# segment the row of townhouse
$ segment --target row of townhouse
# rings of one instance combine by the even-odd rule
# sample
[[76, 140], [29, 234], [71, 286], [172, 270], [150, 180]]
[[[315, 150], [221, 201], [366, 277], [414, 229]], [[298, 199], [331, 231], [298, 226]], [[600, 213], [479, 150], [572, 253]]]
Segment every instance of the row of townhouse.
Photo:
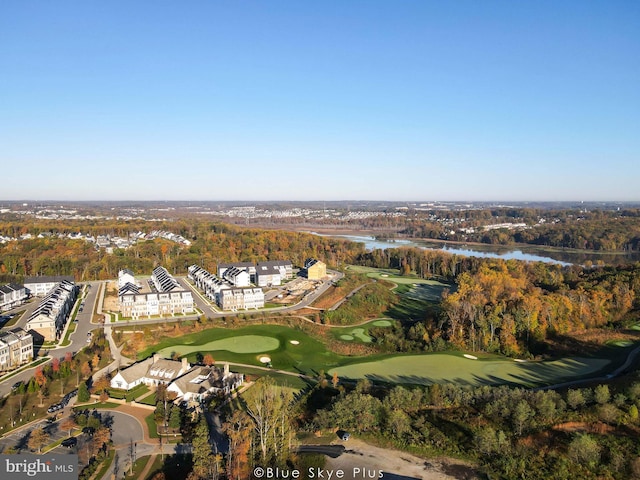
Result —
[[265, 303], [265, 298], [263, 290], [258, 287], [250, 287], [246, 288], [239, 288], [225, 289], [221, 290], [218, 296], [218, 303], [222, 310], [234, 311], [243, 310], [263, 308]]
[[121, 316], [136, 319], [141, 317], [162, 316], [181, 314], [190, 314], [195, 312], [193, 297], [190, 291], [182, 289], [177, 281], [162, 267], [157, 267], [153, 270], [152, 281], [158, 292], [140, 293], [140, 289], [131, 270], [124, 269], [119, 272], [118, 283], [118, 297], [120, 302]]
[[180, 290], [181, 288], [180, 284], [177, 281], [164, 267], [159, 266], [155, 268], [154, 267], [151, 278], [154, 285], [158, 292], [169, 292], [175, 290]]
[[0, 285], [0, 311], [4, 311], [18, 306], [25, 302], [29, 296], [25, 285], [12, 284]]
[[222, 369], [216, 366], [190, 365], [185, 357], [180, 361], [160, 358], [158, 354], [118, 371], [111, 380], [111, 387], [121, 389], [129, 390], [139, 384], [145, 384], [151, 386], [156, 386], [162, 384], [167, 385], [167, 391], [176, 393], [176, 401], [203, 401], [209, 396], [219, 393], [227, 395], [243, 383], [243, 375], [230, 372], [227, 362]]
[[78, 289], [76, 285], [72, 282], [64, 280], [55, 285], [44, 298], [30, 316], [26, 325], [26, 330], [32, 330], [43, 336], [45, 341], [53, 341], [57, 339], [63, 330], [77, 297]]
[[[221, 263], [217, 267], [217, 273], [218, 277], [226, 279], [233, 285], [237, 287], [244, 287], [248, 286], [252, 283], [261, 287], [276, 286], [281, 284], [283, 280], [289, 279], [293, 277], [293, 266], [291, 261], [285, 260], [275, 260], [273, 261], [263, 261], [256, 264], [249, 262]], [[246, 272], [248, 276], [239, 274], [239, 272]]]
[[75, 281], [74, 276], [37, 276], [33, 277], [27, 277], [24, 282], [25, 287], [30, 295], [40, 297], [44, 297], [55, 287], [62, 282], [74, 283]]
[[188, 267], [188, 278], [194, 283], [196, 287], [204, 293], [206, 297], [218, 303], [218, 295], [221, 290], [233, 287], [225, 281], [217, 277], [198, 265], [195, 264]]
[[193, 298], [190, 291], [179, 291], [175, 292], [141, 293], [123, 293], [120, 297], [121, 316], [136, 319], [141, 317], [162, 316], [166, 316], [180, 314], [190, 314], [195, 312]]
[[235, 311], [245, 309], [252, 309], [263, 308], [265, 303], [263, 289], [256, 287], [237, 288], [227, 281], [217, 277], [201, 267], [196, 265], [191, 265], [188, 269], [188, 276], [201, 291], [210, 299], [214, 301], [224, 310], [230, 310]]
[[33, 344], [33, 336], [21, 328], [15, 328], [1, 333], [0, 334], [0, 371], [8, 371], [33, 360], [34, 353]]

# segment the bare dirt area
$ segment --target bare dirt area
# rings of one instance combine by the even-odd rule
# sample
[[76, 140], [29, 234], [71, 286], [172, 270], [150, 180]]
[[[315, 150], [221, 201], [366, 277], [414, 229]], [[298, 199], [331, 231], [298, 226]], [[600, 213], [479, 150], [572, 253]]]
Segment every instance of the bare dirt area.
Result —
[[117, 294], [118, 294], [117, 283], [114, 281], [107, 281], [106, 286], [103, 308], [105, 311], [120, 312], [120, 307]]
[[382, 479], [393, 480], [407, 480], [411, 479], [432, 480], [474, 480], [483, 478], [473, 467], [459, 460], [443, 457], [426, 460], [404, 452], [374, 446], [357, 439], [352, 439], [345, 443], [346, 452], [336, 458], [327, 458], [325, 469], [330, 470], [342, 470], [344, 474], [343, 480], [352, 480], [370, 478], [373, 473], [382, 472]]

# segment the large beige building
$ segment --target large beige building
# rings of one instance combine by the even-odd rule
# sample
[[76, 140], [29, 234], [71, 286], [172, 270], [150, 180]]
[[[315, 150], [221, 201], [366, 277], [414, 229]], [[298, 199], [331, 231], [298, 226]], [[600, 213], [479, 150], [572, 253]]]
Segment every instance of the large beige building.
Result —
[[233, 311], [242, 310], [263, 308], [265, 302], [264, 291], [260, 288], [255, 287], [253, 288], [241, 288], [225, 289], [220, 291], [218, 297], [218, 305], [224, 310], [228, 310]]
[[305, 261], [305, 269], [307, 274], [307, 278], [311, 280], [319, 280], [323, 279], [326, 275], [326, 264], [323, 262], [316, 259], [309, 259]]

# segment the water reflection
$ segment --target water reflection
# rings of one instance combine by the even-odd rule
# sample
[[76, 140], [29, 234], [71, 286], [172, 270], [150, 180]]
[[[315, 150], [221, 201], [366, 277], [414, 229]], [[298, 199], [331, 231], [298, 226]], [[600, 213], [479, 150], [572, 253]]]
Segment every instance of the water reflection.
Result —
[[357, 242], [364, 243], [367, 250], [407, 247], [412, 247], [430, 250], [439, 250], [463, 256], [490, 258], [498, 258], [506, 260], [513, 259], [523, 261], [537, 261], [566, 266], [574, 264], [583, 265], [589, 262], [596, 264], [601, 263], [612, 265], [629, 263], [640, 261], [640, 253], [602, 253], [594, 254], [569, 251], [545, 251], [543, 256], [539, 252], [544, 247], [528, 246], [520, 246], [513, 248], [504, 246], [484, 245], [474, 245], [454, 246], [447, 244], [441, 244], [427, 241], [402, 239], [386, 240], [381, 240], [371, 236], [355, 235], [319, 235], [346, 239]]

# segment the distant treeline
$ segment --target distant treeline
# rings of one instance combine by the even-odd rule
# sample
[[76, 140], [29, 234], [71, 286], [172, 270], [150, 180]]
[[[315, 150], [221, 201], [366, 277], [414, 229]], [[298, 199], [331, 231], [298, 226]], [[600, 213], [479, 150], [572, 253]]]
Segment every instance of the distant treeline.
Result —
[[306, 258], [318, 258], [335, 267], [352, 260], [364, 251], [362, 244], [303, 233], [251, 229], [204, 221], [156, 223], [142, 222], [117, 222], [95, 225], [86, 222], [66, 225], [62, 222], [38, 221], [25, 226], [3, 224], [0, 230], [12, 235], [30, 232], [47, 231], [67, 233], [76, 232], [125, 236], [130, 232], [164, 229], [191, 239], [192, 244], [188, 247], [163, 239], [139, 242], [127, 249], [115, 249], [113, 254], [107, 254], [90, 242], [65, 238], [33, 238], [0, 244], [0, 282], [21, 282], [25, 276], [46, 275], [73, 275], [77, 281], [83, 281], [115, 278], [119, 269], [128, 268], [141, 275], [150, 274], [155, 266], [162, 265], [174, 274], [186, 274], [189, 265], [198, 264], [214, 273], [219, 262], [256, 261], [286, 259], [292, 261], [294, 265], [302, 266]]
[[[477, 242], [498, 245], [521, 243], [545, 246], [602, 251], [640, 251], [640, 209], [629, 209], [621, 211], [611, 211], [595, 210], [591, 211], [565, 210], [554, 211], [527, 209], [495, 209], [493, 210], [475, 210], [439, 214], [437, 220], [427, 215], [420, 214], [409, 220], [407, 227], [401, 230], [402, 234], [413, 237], [457, 241]], [[501, 223], [524, 223], [529, 228], [521, 229], [512, 229], [502, 228], [486, 230], [482, 226]], [[473, 233], [459, 230], [473, 228]]]

